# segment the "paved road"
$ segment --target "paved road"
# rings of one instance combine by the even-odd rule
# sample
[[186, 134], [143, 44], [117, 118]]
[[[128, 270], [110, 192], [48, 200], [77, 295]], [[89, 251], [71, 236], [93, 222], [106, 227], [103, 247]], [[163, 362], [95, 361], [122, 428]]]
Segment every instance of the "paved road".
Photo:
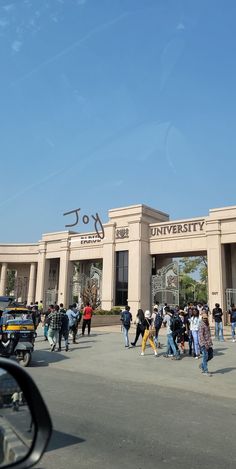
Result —
[[235, 441], [236, 419], [236, 344], [229, 341], [215, 345], [216, 355], [210, 366], [213, 373], [212, 379], [201, 375], [198, 367], [199, 361], [187, 356], [178, 362], [163, 358], [164, 348], [160, 351], [160, 356], [155, 359], [149, 347], [144, 357], [140, 357], [140, 347], [125, 350], [119, 328], [112, 328], [110, 333], [105, 329], [90, 336], [79, 339], [79, 344], [74, 346], [70, 352], [52, 353], [48, 350], [48, 345], [40, 336], [37, 340], [33, 363], [29, 370], [41, 390], [51, 412], [54, 425], [54, 434], [49, 447], [38, 467], [49, 469], [79, 468], [102, 469], [125, 467], [139, 469], [158, 467], [171, 469], [222, 468], [234, 468], [236, 463], [236, 446]]
[[22, 405], [24, 406], [20, 406], [18, 412], [13, 411], [12, 407], [6, 407], [0, 409], [0, 416], [7, 420], [10, 425], [12, 429], [21, 440], [30, 448], [32, 441], [33, 437], [33, 433], [29, 431], [31, 420], [31, 415], [27, 405]]

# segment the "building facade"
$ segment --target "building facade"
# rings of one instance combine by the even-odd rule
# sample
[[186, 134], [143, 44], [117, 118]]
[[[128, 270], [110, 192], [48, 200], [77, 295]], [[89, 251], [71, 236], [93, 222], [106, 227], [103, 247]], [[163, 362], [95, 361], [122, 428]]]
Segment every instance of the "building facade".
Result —
[[151, 307], [152, 297], [152, 276], [154, 263], [157, 270], [167, 265], [174, 257], [207, 255], [208, 271], [208, 301], [211, 309], [217, 301], [225, 309], [227, 301], [227, 292], [236, 290], [236, 206], [210, 210], [207, 217], [171, 221], [167, 214], [144, 205], [134, 205], [127, 207], [109, 210], [109, 221], [104, 224], [104, 238], [102, 239], [95, 233], [80, 234], [70, 231], [66, 231], [44, 234], [38, 243], [22, 244], [0, 244], [0, 295], [5, 295], [9, 270], [14, 271], [14, 292], [18, 300], [30, 302], [43, 300], [45, 305], [56, 301], [67, 305], [76, 297], [81, 297], [83, 301], [92, 295], [104, 310], [109, 310], [114, 306], [129, 303], [133, 312], [139, 308], [145, 309]]

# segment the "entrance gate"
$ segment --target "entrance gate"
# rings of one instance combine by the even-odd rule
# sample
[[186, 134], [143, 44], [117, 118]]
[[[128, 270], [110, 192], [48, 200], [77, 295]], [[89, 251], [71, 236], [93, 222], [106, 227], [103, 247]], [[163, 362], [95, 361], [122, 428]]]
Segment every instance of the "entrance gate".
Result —
[[76, 272], [74, 275], [70, 284], [70, 290], [71, 302], [78, 302], [80, 306], [81, 304], [85, 305], [88, 301], [95, 309], [101, 305], [102, 295], [102, 270], [92, 264], [90, 268], [89, 275], [82, 273]]
[[165, 302], [170, 306], [174, 306], [179, 304], [179, 267], [178, 262], [174, 262], [159, 269], [158, 268], [156, 275], [152, 275], [151, 284], [152, 302], [152, 306], [158, 302], [163, 306]]
[[226, 289], [226, 308], [228, 312], [232, 304], [235, 304], [236, 306], [236, 289]]
[[54, 304], [52, 305], [57, 304], [58, 300], [58, 290], [54, 289], [49, 289], [45, 291], [45, 310], [50, 306], [48, 305]]

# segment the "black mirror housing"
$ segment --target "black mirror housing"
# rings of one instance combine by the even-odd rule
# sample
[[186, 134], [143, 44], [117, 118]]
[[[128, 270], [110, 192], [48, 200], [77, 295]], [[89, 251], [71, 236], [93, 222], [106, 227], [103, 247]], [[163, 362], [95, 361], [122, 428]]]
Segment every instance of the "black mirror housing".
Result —
[[2, 468], [27, 469], [33, 466], [39, 461], [45, 450], [51, 437], [52, 429], [52, 422], [48, 410], [40, 393], [36, 385], [30, 375], [26, 371], [26, 370], [12, 360], [0, 358], [0, 368], [9, 373], [15, 380], [24, 394], [26, 400], [31, 414], [34, 427], [34, 437], [30, 448], [28, 454], [27, 454], [17, 461], [5, 465], [1, 465]]

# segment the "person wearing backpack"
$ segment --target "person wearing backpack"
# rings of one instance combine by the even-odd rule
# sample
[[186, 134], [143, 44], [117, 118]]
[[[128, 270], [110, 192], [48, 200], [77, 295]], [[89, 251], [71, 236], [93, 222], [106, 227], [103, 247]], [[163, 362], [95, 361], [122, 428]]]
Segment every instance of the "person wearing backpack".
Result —
[[[163, 319], [163, 324], [166, 324], [167, 345], [167, 352], [163, 356], [166, 358], [170, 356], [172, 356], [174, 360], [179, 360], [180, 358], [179, 354], [177, 352], [176, 346], [173, 339], [173, 330], [172, 332], [174, 322], [172, 317], [174, 314], [174, 310], [169, 310], [171, 309], [167, 306], [165, 309], [166, 314], [165, 315]], [[173, 351], [173, 355], [169, 352]]]
[[152, 317], [154, 321], [155, 332], [154, 341], [155, 344], [157, 348], [160, 348], [160, 342], [158, 342], [158, 337], [161, 326], [162, 326], [163, 318], [160, 312], [159, 313], [157, 308], [154, 308], [153, 314]]
[[61, 328], [59, 332], [58, 348], [58, 352], [61, 352], [61, 345], [62, 337], [64, 338], [65, 344], [65, 351], [67, 352], [69, 349], [68, 343], [69, 331], [69, 319], [66, 313], [66, 308], [65, 310], [62, 303], [60, 304], [61, 320]]
[[178, 312], [174, 309], [171, 310], [172, 316], [170, 324], [170, 327], [172, 331], [172, 333], [174, 344], [176, 348], [177, 357], [178, 356], [180, 356], [180, 353], [177, 341], [181, 336], [183, 324]]
[[135, 340], [132, 342], [131, 343], [132, 346], [136, 346], [136, 344], [138, 340], [140, 335], [143, 337], [145, 329], [145, 320], [144, 313], [142, 309], [139, 309], [136, 316], [136, 333]]
[[123, 330], [125, 342], [125, 347], [129, 348], [129, 340], [128, 331], [129, 331], [132, 319], [132, 316], [130, 312], [130, 308], [127, 304], [124, 311], [122, 311], [120, 320], [122, 321]]

